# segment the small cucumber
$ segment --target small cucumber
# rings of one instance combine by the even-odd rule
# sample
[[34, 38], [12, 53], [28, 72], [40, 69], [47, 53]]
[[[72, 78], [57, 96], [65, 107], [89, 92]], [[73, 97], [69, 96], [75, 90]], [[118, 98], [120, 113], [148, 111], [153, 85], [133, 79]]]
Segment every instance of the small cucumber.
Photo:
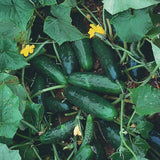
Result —
[[73, 160], [93, 160], [94, 155], [94, 151], [93, 153], [92, 149], [90, 145], [87, 145], [83, 147], [78, 150], [73, 158]]
[[70, 43], [68, 42], [66, 42], [62, 44], [58, 49], [60, 58], [61, 58], [62, 63], [62, 67], [65, 74], [72, 74], [70, 73], [74, 72], [78, 70], [78, 63], [73, 50]]
[[67, 138], [71, 135], [73, 130], [75, 126], [75, 120], [73, 119], [70, 120], [56, 127], [51, 129], [40, 136], [40, 139], [41, 143], [47, 144], [52, 143], [56, 143], [61, 141]]
[[115, 119], [113, 118], [117, 116], [117, 112], [113, 105], [103, 98], [95, 94], [82, 89], [78, 87], [68, 86], [70, 87], [65, 88], [65, 93], [64, 91], [66, 98], [67, 96], [67, 100], [76, 106], [81, 108], [81, 109], [94, 116], [104, 120], [111, 121]]
[[[40, 75], [37, 75], [34, 81], [31, 92], [32, 94], [33, 95], [39, 91], [45, 88], [45, 82], [44, 78]], [[40, 94], [36, 96], [33, 100], [34, 102], [39, 104], [43, 104], [44, 96], [44, 94]]]
[[[76, 73], [72, 73], [68, 78], [68, 83], [69, 83], [76, 86], [84, 88], [84, 89], [98, 92], [103, 93], [115, 94], [119, 94], [121, 93], [121, 89], [119, 85], [113, 81], [112, 81], [107, 77], [103, 75], [98, 74], [89, 72], [78, 72]], [[121, 82], [121, 85], [124, 90], [125, 86], [123, 82]]]
[[66, 102], [68, 101], [62, 102], [62, 101], [51, 96], [50, 97], [46, 97], [43, 102], [44, 102], [44, 106], [46, 110], [50, 112], [56, 113], [59, 112], [57, 113], [65, 112], [69, 111], [71, 109], [71, 105], [68, 103]]
[[78, 40], [73, 42], [72, 45], [73, 48], [78, 59], [81, 66], [84, 70], [88, 70], [92, 69], [93, 65], [92, 49], [91, 48], [90, 43], [88, 38], [86, 38], [84, 39]]
[[90, 144], [91, 143], [93, 139], [94, 129], [94, 123], [93, 119], [91, 115], [88, 115], [87, 118], [85, 131], [85, 135], [81, 145], [80, 148], [85, 146], [86, 145]]
[[101, 63], [107, 75], [110, 79], [116, 80], [121, 78], [120, 69], [119, 71], [119, 66], [117, 64], [116, 60], [114, 56], [114, 51], [111, 47], [106, 45], [103, 41], [97, 38], [93, 38], [92, 41], [92, 46], [94, 51], [97, 55], [98, 56]]
[[51, 78], [58, 84], [63, 84], [61, 85], [65, 84], [63, 85], [67, 84], [67, 81], [62, 72], [60, 68], [53, 62], [52, 61], [51, 59], [45, 56], [39, 56], [35, 58], [32, 61], [32, 65], [36, 71], [42, 74]]

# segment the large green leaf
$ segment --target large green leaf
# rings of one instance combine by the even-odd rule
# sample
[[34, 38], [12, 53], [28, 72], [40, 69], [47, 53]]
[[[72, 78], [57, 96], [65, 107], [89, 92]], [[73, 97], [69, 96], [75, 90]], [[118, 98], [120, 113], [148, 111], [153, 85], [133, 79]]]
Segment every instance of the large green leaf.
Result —
[[77, 2], [74, 0], [66, 0], [62, 3], [64, 6], [73, 7], [77, 6]]
[[7, 40], [0, 39], [0, 63], [1, 61], [0, 66], [0, 72], [2, 72], [6, 70], [16, 70], [21, 68], [27, 65], [28, 64], [20, 53], [18, 53], [17, 45], [16, 42], [12, 41], [13, 40], [5, 39]]
[[146, 7], [156, 4], [160, 3], [159, 0], [103, 0], [104, 6], [105, 9], [111, 14], [115, 14], [119, 12], [121, 12], [130, 8], [137, 9], [145, 8]]
[[131, 10], [128, 10], [124, 12], [120, 13], [116, 15], [112, 18], [111, 22], [114, 26], [119, 37], [124, 41], [128, 42], [132, 42], [141, 40], [141, 38], [145, 36], [145, 35], [153, 26], [151, 19], [149, 15], [149, 12], [147, 7], [146, 9], [136, 10], [133, 11], [133, 15], [131, 12]]
[[7, 146], [5, 145], [7, 144], [0, 143], [0, 159], [3, 160], [21, 160], [21, 158], [19, 154], [19, 151], [17, 150], [9, 150]]
[[133, 89], [129, 89], [130, 93], [131, 101], [136, 105], [135, 108], [136, 112], [140, 115], [142, 116], [145, 115], [151, 115], [155, 113], [160, 112], [160, 90], [152, 87], [153, 86], [151, 86], [147, 84], [148, 85], [141, 86], [137, 88]]
[[19, 110], [19, 101], [18, 97], [14, 95], [8, 86], [4, 84], [3, 83], [0, 87], [0, 120], [0, 136], [5, 136], [7, 138], [13, 138], [18, 128], [20, 121], [22, 118], [22, 117]]
[[80, 32], [80, 31], [75, 28], [71, 23], [70, 13], [71, 9], [72, 8], [61, 5], [54, 5], [52, 6], [51, 7], [51, 12], [54, 17], [49, 16], [45, 19], [44, 28], [44, 32], [50, 36], [53, 39], [60, 45], [64, 42], [67, 41], [73, 41], [84, 38], [84, 37]]
[[46, 6], [53, 5], [57, 3], [56, 0], [38, 0], [39, 2], [42, 6]]
[[32, 15], [34, 10], [34, 8], [32, 4], [27, 0], [0, 0], [0, 22], [4, 23], [9, 22], [13, 22], [11, 23], [16, 24], [17, 27], [22, 29], [23, 30], [27, 29], [26, 28], [27, 23]]

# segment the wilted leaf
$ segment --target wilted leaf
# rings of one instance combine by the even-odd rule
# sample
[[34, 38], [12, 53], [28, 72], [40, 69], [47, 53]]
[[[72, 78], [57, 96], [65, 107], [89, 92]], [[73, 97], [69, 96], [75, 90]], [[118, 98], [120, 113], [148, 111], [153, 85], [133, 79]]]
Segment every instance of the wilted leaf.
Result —
[[137, 88], [133, 89], [129, 89], [130, 93], [131, 101], [136, 105], [135, 108], [135, 109], [138, 114], [142, 116], [145, 115], [151, 115], [155, 113], [160, 112], [160, 90], [152, 87], [153, 86], [151, 86], [147, 84], [148, 85], [141, 86]]
[[114, 16], [111, 20], [111, 22], [114, 26], [119, 37], [124, 41], [128, 42], [132, 42], [141, 40], [145, 35], [153, 26], [151, 19], [149, 15], [149, 14], [148, 7], [147, 9], [135, 10], [134, 10], [132, 15], [131, 10], [128, 10], [124, 12], [118, 14]]

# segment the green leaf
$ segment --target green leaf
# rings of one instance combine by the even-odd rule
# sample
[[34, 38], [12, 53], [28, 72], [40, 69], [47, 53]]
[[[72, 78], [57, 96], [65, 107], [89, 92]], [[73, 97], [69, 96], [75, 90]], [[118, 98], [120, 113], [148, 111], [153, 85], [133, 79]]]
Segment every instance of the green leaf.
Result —
[[19, 111], [19, 101], [18, 97], [14, 95], [7, 85], [4, 84], [0, 86], [0, 114], [0, 136], [5, 136], [7, 138], [13, 138], [18, 128], [20, 120], [22, 119], [22, 117]]
[[56, 0], [38, 0], [41, 5], [44, 6], [48, 6], [53, 5], [57, 3]]
[[143, 116], [140, 116], [136, 114], [134, 117], [134, 120], [133, 118], [132, 123], [136, 125], [136, 127], [135, 128], [131, 128], [133, 131], [141, 135], [143, 138], [148, 139], [149, 139], [149, 133], [153, 128], [153, 124], [146, 120], [147, 119]]
[[135, 138], [133, 143], [132, 146], [134, 153], [138, 156], [142, 158], [145, 157], [146, 154], [149, 148], [150, 148], [148, 144], [144, 139], [140, 138], [140, 136], [136, 136], [136, 138]]
[[[156, 64], [159, 64], [160, 62], [160, 48], [152, 42], [151, 41], [152, 49], [153, 53]], [[160, 70], [160, 67], [159, 68]]]
[[77, 4], [76, 0], [66, 0], [61, 4], [68, 7], [76, 7], [77, 5]]
[[21, 160], [21, 158], [19, 154], [19, 151], [17, 150], [9, 150], [7, 146], [5, 145], [7, 144], [0, 143], [0, 159], [3, 160]]
[[140, 0], [103, 0], [104, 6], [105, 9], [111, 14], [115, 14], [119, 12], [121, 12], [130, 8], [136, 9], [140, 9], [145, 8], [152, 5], [158, 4], [160, 2], [157, 0], [142, 0], [144, 1]]
[[133, 156], [129, 151], [125, 149], [125, 150], [120, 153], [121, 152], [116, 152], [114, 153], [110, 156], [111, 160], [131, 160], [129, 159], [133, 157]]
[[42, 105], [29, 102], [26, 104], [26, 108], [24, 114], [24, 119], [28, 122], [35, 126], [36, 128], [40, 126], [39, 125], [43, 117], [44, 111], [44, 107]]
[[50, 36], [53, 39], [60, 45], [64, 42], [67, 41], [73, 41], [78, 40], [84, 38], [84, 37], [81, 32], [74, 27], [71, 23], [70, 13], [71, 9], [72, 8], [61, 5], [54, 5], [52, 6], [51, 7], [51, 12], [54, 17], [49, 16], [45, 19], [44, 28], [44, 32]]
[[153, 86], [151, 86], [147, 84], [148, 85], [138, 87], [138, 88], [133, 89], [129, 89], [130, 93], [131, 101], [137, 106], [134, 108], [138, 114], [142, 116], [145, 115], [151, 115], [155, 113], [160, 112], [160, 105], [159, 107], [160, 101], [160, 90], [152, 87]]
[[136, 10], [133, 11], [133, 15], [131, 12], [131, 10], [128, 10], [124, 12], [118, 14], [114, 16], [111, 20], [111, 22], [114, 26], [119, 37], [124, 41], [128, 42], [132, 42], [141, 40], [145, 35], [153, 26], [151, 19], [149, 15], [149, 12], [147, 7], [146, 9]]
[[21, 68], [27, 65], [28, 65], [28, 64], [20, 53], [18, 53], [17, 45], [16, 42], [13, 41], [8, 39], [4, 40], [0, 39], [0, 61], [1, 59], [0, 68], [0, 72], [2, 72], [6, 70], [16, 70]]
[[32, 15], [33, 15], [34, 8], [32, 4], [27, 0], [7, 0], [3, 1], [5, 0], [0, 0], [0, 22], [5, 22], [3, 23], [9, 22], [13, 22], [11, 23], [16, 24], [17, 27], [23, 29], [21, 30], [25, 30], [26, 28], [27, 23]]

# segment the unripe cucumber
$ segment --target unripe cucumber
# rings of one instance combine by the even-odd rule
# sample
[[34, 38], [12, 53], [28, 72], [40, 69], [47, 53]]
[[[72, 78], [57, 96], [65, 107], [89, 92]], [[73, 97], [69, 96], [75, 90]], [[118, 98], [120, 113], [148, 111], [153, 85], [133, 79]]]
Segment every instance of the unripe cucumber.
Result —
[[95, 94], [82, 89], [78, 87], [68, 86], [70, 87], [65, 88], [65, 93], [64, 91], [66, 98], [67, 96], [67, 100], [76, 106], [80, 108], [86, 112], [89, 113], [94, 116], [101, 119], [109, 121], [113, 121], [116, 116], [117, 116], [117, 112], [113, 105], [110, 103], [105, 99]]

